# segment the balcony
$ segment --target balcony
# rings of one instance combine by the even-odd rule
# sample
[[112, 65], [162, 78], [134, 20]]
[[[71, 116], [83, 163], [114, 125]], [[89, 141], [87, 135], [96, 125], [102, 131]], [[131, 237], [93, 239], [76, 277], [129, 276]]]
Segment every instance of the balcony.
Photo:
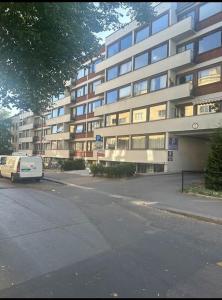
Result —
[[181, 99], [185, 99], [191, 97], [192, 93], [192, 86], [190, 83], [186, 83], [184, 84], [183, 84], [164, 89], [134, 97], [123, 100], [96, 108], [94, 114], [96, 116], [102, 116], [102, 115], [126, 110], [126, 108], [129, 109], [137, 108], [159, 103], [164, 101], [167, 101]]
[[32, 143], [33, 141], [33, 136], [29, 137], [27, 137], [19, 138], [19, 142], [22, 143]]
[[[125, 162], [146, 163], [163, 163], [167, 162], [167, 150], [104, 150], [105, 154], [104, 157], [99, 157], [100, 160], [111, 161]], [[96, 150], [95, 152], [94, 150], [95, 154], [94, 156], [96, 157]]]
[[132, 82], [135, 82], [148, 77], [165, 72], [169, 70], [178, 70], [183, 67], [187, 65], [192, 64], [193, 59], [193, 55], [191, 50], [187, 50], [187, 51], [182, 52], [166, 58], [160, 61], [134, 71], [133, 71], [121, 76], [114, 79], [101, 84], [96, 87], [96, 93], [103, 93], [106, 91], [114, 89], [128, 84]]
[[71, 96], [69, 96], [71, 95], [67, 96], [59, 100], [57, 100], [57, 101], [53, 103], [53, 108], [56, 108], [62, 106], [67, 105], [71, 103]]
[[157, 33], [153, 35], [141, 42], [133, 45], [132, 47], [126, 49], [111, 57], [106, 59], [100, 63], [96, 64], [96, 72], [99, 72], [108, 68], [142, 52], [166, 41], [167, 40], [173, 39], [178, 42], [181, 40], [193, 35], [194, 33], [192, 20], [191, 16], [185, 19], [170, 26], [164, 30]]
[[94, 157], [93, 156], [93, 151], [74, 151], [73, 156], [77, 158]]
[[70, 151], [68, 150], [45, 150], [45, 157], [58, 158], [69, 158], [70, 156]]
[[172, 132], [176, 133], [189, 132], [208, 130], [214, 129], [222, 125], [222, 112], [218, 112], [220, 113], [215, 113], [199, 115], [187, 117], [175, 118], [161, 120], [127, 125], [109, 127], [97, 129], [94, 130], [94, 136], [99, 135], [104, 137], [108, 137], [124, 135], [149, 134], [160, 132]]
[[47, 141], [56, 140], [69, 140], [71, 137], [71, 133], [69, 132], [62, 132], [60, 133], [56, 133], [48, 135], [45, 136], [45, 140]]
[[49, 119], [46, 120], [46, 125], [48, 126], [56, 124], [70, 122], [71, 118], [70, 114], [67, 114], [53, 118]]
[[34, 123], [33, 122], [31, 123], [25, 124], [21, 126], [18, 127], [18, 130], [21, 131], [32, 129], [34, 128]]

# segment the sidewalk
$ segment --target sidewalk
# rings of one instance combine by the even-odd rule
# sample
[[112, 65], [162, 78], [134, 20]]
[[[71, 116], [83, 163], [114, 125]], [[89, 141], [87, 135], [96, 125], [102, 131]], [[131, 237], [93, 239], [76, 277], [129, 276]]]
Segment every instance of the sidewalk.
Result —
[[222, 200], [214, 198], [209, 198], [202, 196], [195, 196], [187, 194], [182, 194], [180, 191], [180, 177], [176, 174], [149, 176], [127, 179], [118, 179], [118, 180], [94, 177], [90, 176], [81, 176], [75, 173], [75, 174], [60, 172], [55, 173], [51, 172], [49, 173], [45, 172], [45, 178], [47, 179], [82, 188], [91, 188], [93, 192], [101, 193], [117, 196], [115, 197], [121, 199], [126, 199], [129, 201], [141, 200], [146, 202], [155, 203], [151, 207], [162, 210], [190, 217], [209, 222], [220, 224], [222, 225]]

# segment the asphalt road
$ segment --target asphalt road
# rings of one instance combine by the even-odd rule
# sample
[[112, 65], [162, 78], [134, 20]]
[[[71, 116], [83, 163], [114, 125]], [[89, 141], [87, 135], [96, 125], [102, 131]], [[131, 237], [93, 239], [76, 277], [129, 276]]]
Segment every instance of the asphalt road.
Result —
[[111, 193], [105, 189], [74, 186], [66, 186], [49, 182], [19, 184], [13, 185], [7, 180], [0, 178], [0, 298], [9, 297], [150, 297], [222, 297], [222, 226], [195, 220], [157, 210], [151, 201], [143, 202], [140, 198], [124, 196], [120, 197], [115, 190]]

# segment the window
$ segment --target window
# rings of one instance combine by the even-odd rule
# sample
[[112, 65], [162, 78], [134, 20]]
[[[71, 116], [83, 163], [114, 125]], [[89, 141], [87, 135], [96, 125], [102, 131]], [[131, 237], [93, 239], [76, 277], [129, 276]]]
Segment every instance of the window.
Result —
[[52, 141], [51, 144], [51, 149], [53, 150], [57, 150], [57, 141]]
[[96, 86], [102, 83], [102, 82], [101, 78], [100, 80], [97, 80], [89, 84], [89, 90], [90, 94], [91, 92], [95, 92], [95, 90]]
[[84, 151], [84, 142], [78, 142], [74, 143], [74, 150], [77, 151]]
[[126, 150], [130, 149], [129, 148], [129, 138], [128, 136], [124, 136], [122, 137], [118, 137], [117, 142], [117, 149]]
[[107, 47], [107, 57], [111, 57], [112, 56], [119, 52], [119, 43], [118, 41], [116, 42], [111, 45]]
[[80, 124], [76, 125], [76, 128], [75, 133], [80, 133], [84, 132], [84, 125], [83, 124]]
[[193, 116], [193, 105], [186, 105], [184, 108], [184, 116]]
[[150, 90], [153, 91], [158, 90], [164, 88], [168, 87], [167, 86], [167, 75], [161, 75], [163, 76], [156, 77], [152, 79], [151, 78], [151, 83]]
[[159, 120], [167, 118], [166, 117], [166, 104], [162, 104], [164, 105], [153, 106], [149, 108], [149, 121]]
[[156, 48], [151, 51], [151, 63], [153, 63], [163, 59], [167, 57], [168, 53], [167, 54], [168, 50], [168, 44], [165, 44]]
[[187, 12], [178, 16], [178, 21], [182, 21], [182, 20], [191, 16], [193, 22], [195, 18], [195, 11], [193, 10], [189, 12]]
[[109, 126], [113, 126], [117, 125], [117, 118], [116, 114], [111, 114], [113, 115], [107, 115], [106, 118], [106, 126], [108, 127]]
[[201, 5], [199, 9], [199, 21], [201, 21], [221, 11], [222, 10], [222, 6], [221, 2], [208, 2], [208, 3]]
[[97, 146], [95, 141], [88, 141], [87, 144], [87, 151], [93, 151], [97, 149]]
[[57, 149], [59, 150], [63, 150], [64, 148], [64, 141], [57, 141]]
[[200, 114], [213, 113], [218, 112], [218, 106], [214, 103], [208, 103], [204, 104], [201, 104], [197, 106], [197, 114], [200, 115]]
[[86, 95], [87, 93], [87, 86], [85, 86], [87, 85], [83, 86], [77, 89], [76, 92], [76, 97], [80, 97]]
[[103, 100], [100, 99], [89, 103], [88, 106], [88, 113], [94, 112], [96, 108], [101, 106], [103, 101]]
[[163, 30], [168, 27], [168, 14], [166, 14], [156, 20], [152, 22], [152, 34], [154, 34], [158, 32]]
[[58, 116], [58, 108], [54, 109], [53, 108], [52, 114], [53, 119], [54, 118]]
[[64, 115], [64, 107], [60, 107], [58, 110], [58, 116], [60, 116]]
[[145, 108], [141, 109], [133, 110], [133, 123], [146, 122], [147, 120], [147, 110], [148, 109]]
[[114, 150], [115, 148], [116, 142], [116, 138], [106, 138], [105, 143], [105, 149], [109, 149]]
[[79, 79], [86, 76], [87, 74], [86, 69], [83, 68], [81, 69], [77, 72], [77, 79]]
[[132, 66], [130, 65], [132, 65], [131, 60], [130, 61], [120, 64], [119, 69], [119, 75], [122, 75], [131, 71], [132, 70]]
[[80, 116], [85, 114], [86, 113], [85, 110], [85, 105], [80, 106], [76, 107], [76, 116]]
[[120, 44], [120, 49], [121, 51], [125, 49], [130, 47], [132, 44], [132, 33], [130, 33], [130, 34], [122, 38], [121, 37]]
[[143, 80], [145, 81], [139, 81], [141, 82], [134, 83], [133, 89], [133, 93], [135, 97], [136, 96], [144, 94], [148, 92], [148, 80]]
[[187, 75], [183, 75], [179, 76], [178, 80], [178, 84], [183, 84], [188, 82], [192, 83], [193, 81], [193, 74], [185, 74]]
[[58, 124], [57, 127], [57, 133], [63, 132], [64, 129], [63, 124]]
[[132, 139], [132, 149], [146, 149], [146, 136], [133, 136]]
[[98, 58], [98, 59], [94, 61], [94, 62], [89, 65], [89, 73], [94, 73], [95, 72], [95, 68], [96, 64], [100, 63], [102, 60], [102, 58]]
[[117, 101], [118, 95], [118, 94], [117, 90], [112, 90], [114, 91], [110, 91], [106, 93], [106, 103], [109, 104]]
[[203, 53], [212, 49], [217, 48], [221, 46], [221, 31], [219, 31], [212, 34], [206, 36], [200, 39], [199, 42], [198, 47], [199, 45], [199, 54]]
[[193, 51], [194, 49], [194, 43], [192, 42], [190, 42], [183, 45], [179, 46], [178, 47], [177, 52], [180, 53], [190, 49]]
[[127, 98], [131, 96], [131, 85], [126, 86], [119, 89], [119, 97], [120, 99]]
[[217, 82], [221, 80], [221, 70], [220, 66], [216, 66], [218, 67], [215, 67], [204, 70], [198, 72], [198, 86], [200, 86], [212, 83]]
[[92, 132], [95, 128], [100, 128], [100, 121], [91, 121], [93, 122], [89, 122], [88, 125], [88, 132]]
[[124, 113], [119, 113], [118, 118], [118, 125], [129, 124], [130, 120], [130, 112], [122, 112]]
[[107, 79], [108, 81], [117, 77], [118, 75], [118, 66], [113, 66], [115, 67], [112, 67], [108, 69], [107, 70]]
[[148, 139], [148, 148], [151, 149], [164, 149], [165, 147], [165, 136], [164, 134], [160, 134], [158, 135], [150, 135]]
[[148, 65], [148, 52], [145, 52], [145, 53], [135, 56], [134, 61], [134, 68], [135, 70], [145, 66]]
[[136, 32], [135, 33], [135, 43], [137, 43], [149, 37], [149, 26], [147, 26], [141, 29]]

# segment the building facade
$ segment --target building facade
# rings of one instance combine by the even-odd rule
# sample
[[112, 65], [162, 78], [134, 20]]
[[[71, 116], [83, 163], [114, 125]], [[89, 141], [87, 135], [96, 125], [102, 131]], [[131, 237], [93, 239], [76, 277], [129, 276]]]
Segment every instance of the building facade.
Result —
[[[122, 162], [131, 162], [136, 163], [138, 172], [166, 172], [179, 171], [183, 169], [199, 170], [204, 168], [209, 150], [209, 139], [214, 129], [222, 125], [222, 2], [182, 2], [174, 3], [162, 2], [154, 6], [157, 14], [153, 20], [142, 27], [134, 22], [108, 36], [97, 58], [90, 62], [86, 62], [75, 79], [72, 79], [64, 94], [56, 100], [53, 109], [45, 113], [43, 118], [32, 116], [23, 117], [24, 125], [20, 120], [19, 131], [19, 150], [30, 150], [34, 154], [42, 155], [46, 160], [61, 158], [84, 158], [88, 163], [98, 161], [107, 165]], [[32, 117], [33, 127], [28, 122]]]

